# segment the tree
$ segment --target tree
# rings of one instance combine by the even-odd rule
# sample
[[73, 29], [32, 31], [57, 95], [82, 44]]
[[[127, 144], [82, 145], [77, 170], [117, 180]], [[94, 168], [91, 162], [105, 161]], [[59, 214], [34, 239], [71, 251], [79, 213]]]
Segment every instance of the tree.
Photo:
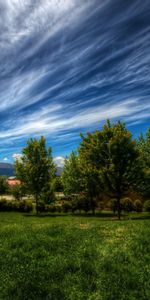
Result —
[[81, 174], [79, 162], [79, 159], [76, 153], [74, 152], [73, 151], [69, 157], [65, 159], [65, 162], [62, 174], [62, 182], [64, 190], [64, 193], [67, 195], [79, 193], [81, 190], [81, 184], [82, 186], [81, 178]]
[[138, 148], [140, 152], [141, 157], [143, 161], [143, 163], [146, 169], [150, 169], [150, 129], [149, 127], [146, 133], [145, 137], [141, 134], [138, 140]]
[[63, 192], [63, 186], [61, 176], [56, 176], [54, 179], [53, 183], [55, 192]]
[[99, 185], [100, 190], [103, 191], [110, 196], [117, 198], [117, 205], [118, 217], [120, 220], [121, 212], [121, 199], [126, 193], [130, 188], [136, 188], [138, 183], [141, 178], [142, 172], [142, 168], [139, 161], [139, 152], [136, 146], [136, 141], [132, 140], [132, 136], [123, 123], [119, 122], [115, 124], [111, 124], [108, 120], [102, 130], [98, 130], [91, 134], [89, 132], [85, 138], [82, 134], [82, 141], [79, 148], [79, 153], [81, 161], [84, 161], [84, 165], [91, 170], [91, 178], [93, 173], [94, 174], [98, 173], [97, 180], [97, 185]]
[[4, 176], [0, 176], [0, 195], [2, 195], [8, 192], [8, 183], [7, 185], [6, 177]]
[[52, 181], [54, 177], [56, 170], [52, 157], [52, 151], [50, 147], [47, 150], [46, 145], [46, 141], [44, 137], [41, 137], [39, 140], [35, 139], [29, 139], [25, 148], [23, 148], [22, 152], [23, 154], [21, 159], [20, 160], [16, 160], [15, 166], [15, 170], [17, 178], [21, 180], [28, 190], [34, 196], [36, 204], [36, 210], [38, 214], [38, 205], [41, 198], [43, 200], [45, 193], [47, 197], [47, 194], [50, 188], [50, 184]]
[[144, 197], [145, 196], [147, 199], [150, 195], [150, 129], [149, 127], [146, 133], [145, 137], [141, 134], [139, 138], [137, 143], [138, 149], [140, 153], [141, 165], [142, 163], [145, 172], [143, 180], [141, 182], [139, 187], [140, 191]]
[[20, 184], [18, 184], [12, 187], [11, 188], [11, 193], [14, 197], [16, 200], [21, 200], [24, 194], [23, 192], [22, 185]]

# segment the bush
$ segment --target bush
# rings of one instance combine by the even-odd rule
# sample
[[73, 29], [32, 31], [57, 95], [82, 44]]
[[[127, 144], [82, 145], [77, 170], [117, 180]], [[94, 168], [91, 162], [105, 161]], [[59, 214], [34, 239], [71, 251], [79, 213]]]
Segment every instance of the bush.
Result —
[[55, 205], [56, 211], [56, 212], [61, 213], [62, 211], [62, 207], [59, 205]]
[[45, 203], [46, 204], [50, 205], [50, 204], [56, 200], [55, 198], [55, 194], [53, 185], [49, 185], [51, 186], [48, 186], [46, 190], [42, 190], [44, 191], [40, 194], [40, 201]]
[[12, 201], [4, 199], [1, 199], [0, 202], [0, 211], [14, 211], [27, 212], [31, 212], [33, 209], [33, 205], [31, 200], [14, 201], [14, 200]]
[[51, 212], [52, 213], [56, 212], [56, 207], [53, 205], [46, 205], [45, 208], [46, 212]]
[[138, 200], [135, 200], [134, 204], [134, 208], [136, 212], [142, 212], [143, 205], [141, 201], [137, 199]]
[[113, 198], [115, 199], [111, 199], [108, 204], [108, 206], [114, 213], [115, 214], [117, 210], [117, 199]]
[[33, 209], [33, 205], [31, 200], [22, 200], [18, 202], [18, 207], [20, 212], [31, 212]]
[[91, 208], [90, 202], [86, 194], [83, 193], [79, 195], [78, 200], [78, 209], [81, 210], [85, 211], [87, 214], [88, 210], [89, 212]]
[[67, 202], [64, 202], [62, 205], [62, 210], [65, 214], [66, 213], [70, 211], [72, 211], [72, 207], [71, 203]]
[[148, 212], [150, 212], [150, 200], [146, 200], [148, 201], [145, 201], [144, 206], [144, 210]]
[[46, 212], [55, 213], [56, 212], [61, 213], [62, 209], [60, 205], [47, 205], [45, 206]]
[[22, 189], [21, 185], [17, 184], [16, 186], [11, 187], [10, 191], [13, 196], [16, 200], [21, 200], [21, 199], [23, 195]]
[[0, 200], [0, 211], [6, 211], [7, 202], [6, 199], [4, 199], [4, 198]]
[[39, 201], [37, 207], [37, 212], [40, 212], [41, 213], [46, 211], [46, 207], [44, 202], [43, 201]]
[[122, 209], [127, 212], [130, 212], [134, 210], [134, 206], [133, 201], [129, 198], [125, 198], [121, 200]]

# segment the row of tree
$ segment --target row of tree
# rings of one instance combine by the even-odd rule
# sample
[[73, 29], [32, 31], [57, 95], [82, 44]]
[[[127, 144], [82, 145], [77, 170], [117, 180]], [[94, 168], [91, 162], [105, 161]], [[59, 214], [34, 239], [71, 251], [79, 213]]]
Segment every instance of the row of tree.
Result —
[[63, 184], [65, 193], [68, 194], [85, 192], [88, 199], [89, 199], [91, 207], [94, 213], [96, 203], [95, 199], [102, 200], [105, 196], [108, 199], [115, 198], [117, 202], [117, 208], [119, 220], [121, 213], [121, 199], [131, 193], [136, 192], [142, 197], [150, 197], [150, 130], [149, 128], [145, 137], [141, 135], [138, 140], [133, 139], [130, 131], [126, 128], [125, 124], [118, 122], [115, 124], [111, 124], [108, 120], [101, 130], [98, 130], [93, 133], [89, 133], [85, 136], [81, 135], [82, 140], [76, 153], [74, 152], [66, 159], [62, 177]]
[[[121, 199], [130, 193], [135, 191], [143, 197], [149, 197], [150, 193], [150, 128], [144, 138], [142, 134], [138, 140], [133, 139], [130, 132], [123, 123], [119, 122], [112, 124], [108, 120], [103, 128], [92, 133], [88, 133], [84, 137], [81, 133], [81, 142], [76, 152], [72, 152], [70, 156], [66, 158], [61, 179], [63, 186], [64, 193], [67, 195], [80, 195], [89, 202], [94, 214], [97, 199], [101, 202], [104, 196], [109, 199], [113, 198], [117, 199], [117, 209], [119, 220], [121, 213]], [[32, 194], [35, 199], [37, 212], [38, 212], [39, 202], [50, 203], [54, 198], [54, 181], [56, 184], [56, 167], [53, 161], [51, 148], [46, 149], [46, 142], [44, 136], [39, 139], [30, 139], [22, 152], [22, 158], [16, 161], [15, 165], [16, 175], [21, 181], [24, 188], [27, 192]]]

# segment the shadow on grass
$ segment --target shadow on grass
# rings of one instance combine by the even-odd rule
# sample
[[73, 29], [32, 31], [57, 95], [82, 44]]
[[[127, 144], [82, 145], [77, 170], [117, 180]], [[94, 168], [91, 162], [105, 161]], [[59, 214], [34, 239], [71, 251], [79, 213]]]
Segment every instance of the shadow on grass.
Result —
[[31, 214], [23, 214], [23, 216], [28, 217], [42, 218], [49, 217], [55, 218], [58, 217], [73, 217], [77, 218], [75, 217], [92, 218], [97, 218], [104, 219], [108, 218], [108, 220], [112, 220], [112, 218], [116, 219], [117, 221], [117, 216], [112, 213], [102, 212], [100, 213], [94, 213], [96, 214], [89, 213], [85, 214], [87, 213], [73, 213], [75, 214], [71, 213], [47, 213]]
[[[59, 217], [64, 218], [71, 217], [76, 218], [80, 218], [101, 219], [101, 221], [118, 221], [118, 216], [112, 213], [104, 212], [100, 212], [102, 213], [94, 213], [96, 214], [88, 213], [69, 213], [48, 213], [30, 214], [23, 214], [24, 217], [28, 217], [28, 218], [32, 217], [37, 218], [57, 218]], [[123, 216], [124, 218], [129, 217], [127, 216]]]
[[138, 220], [145, 220], [150, 219], [150, 215], [144, 215], [146, 216], [142, 215], [143, 216], [138, 215], [140, 216], [133, 216], [132, 215], [131, 220], [135, 220], [133, 221]]
[[22, 215], [25, 217], [29, 217], [42, 218], [55, 218], [59, 217], [63, 218], [72, 217], [76, 218], [77, 217], [88, 218], [92, 218], [101, 219], [101, 221], [124, 221], [133, 220], [133, 221], [140, 220], [145, 220], [150, 219], [150, 214], [143, 215], [132, 215], [124, 214], [122, 215], [120, 220], [118, 219], [117, 215], [109, 212], [98, 212], [94, 214], [90, 213], [69, 213], [51, 213], [27, 214], [27, 213]]

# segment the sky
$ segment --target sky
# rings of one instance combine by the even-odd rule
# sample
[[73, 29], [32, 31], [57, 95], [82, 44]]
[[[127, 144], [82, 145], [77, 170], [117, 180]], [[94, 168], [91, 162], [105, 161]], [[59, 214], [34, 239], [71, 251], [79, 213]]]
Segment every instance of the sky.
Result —
[[30, 137], [37, 138], [42, 135], [46, 136], [47, 142], [53, 149], [53, 156], [57, 165], [62, 165], [64, 157], [77, 148], [80, 142], [80, 132], [84, 133], [100, 129], [108, 117], [111, 121], [123, 120], [136, 138], [141, 131], [145, 132], [150, 123], [150, 13], [150, 0], [131, 0], [49, 0], [0, 0], [0, 141], [0, 161], [11, 162], [18, 156]]

